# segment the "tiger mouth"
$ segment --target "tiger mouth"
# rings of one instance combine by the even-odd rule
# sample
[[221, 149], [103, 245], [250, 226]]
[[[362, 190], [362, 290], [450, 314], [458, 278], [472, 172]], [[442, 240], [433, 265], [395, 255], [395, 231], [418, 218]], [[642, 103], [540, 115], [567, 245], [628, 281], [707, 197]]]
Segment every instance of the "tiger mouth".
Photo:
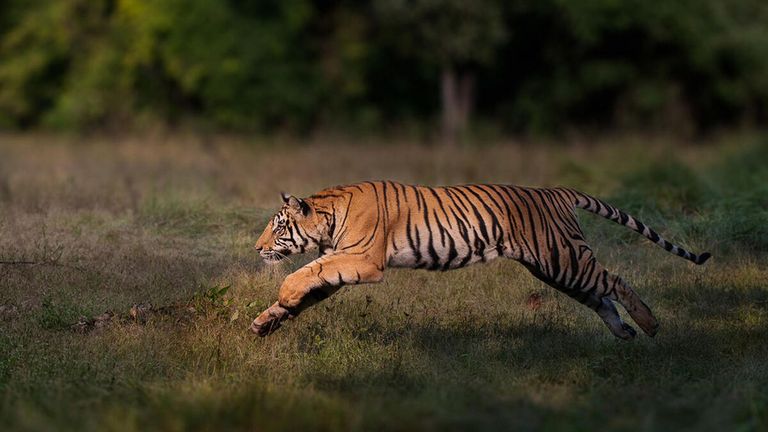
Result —
[[268, 264], [274, 264], [287, 258], [287, 253], [283, 253], [278, 251], [272, 250], [267, 251], [261, 251], [260, 255], [264, 261]]

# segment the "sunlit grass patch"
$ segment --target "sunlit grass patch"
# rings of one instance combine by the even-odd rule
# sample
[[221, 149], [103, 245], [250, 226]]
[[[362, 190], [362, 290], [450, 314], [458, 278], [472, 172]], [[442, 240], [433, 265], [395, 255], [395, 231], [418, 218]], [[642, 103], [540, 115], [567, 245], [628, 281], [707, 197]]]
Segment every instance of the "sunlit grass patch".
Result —
[[186, 196], [168, 191], [164, 193], [151, 193], [141, 204], [137, 217], [137, 222], [141, 225], [157, 229], [161, 232], [174, 233], [189, 236], [201, 236], [213, 229], [217, 228], [218, 215], [209, 200], [198, 196]]

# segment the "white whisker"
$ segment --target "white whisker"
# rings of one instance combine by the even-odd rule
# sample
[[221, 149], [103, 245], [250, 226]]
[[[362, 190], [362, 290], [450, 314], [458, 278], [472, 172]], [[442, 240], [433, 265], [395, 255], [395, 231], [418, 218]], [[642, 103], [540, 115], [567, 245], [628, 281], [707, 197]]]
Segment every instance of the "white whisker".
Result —
[[292, 264], [294, 264], [293, 259], [294, 258], [290, 256], [282, 253], [278, 251], [274, 251], [276, 255], [280, 257], [283, 260], [285, 260]]

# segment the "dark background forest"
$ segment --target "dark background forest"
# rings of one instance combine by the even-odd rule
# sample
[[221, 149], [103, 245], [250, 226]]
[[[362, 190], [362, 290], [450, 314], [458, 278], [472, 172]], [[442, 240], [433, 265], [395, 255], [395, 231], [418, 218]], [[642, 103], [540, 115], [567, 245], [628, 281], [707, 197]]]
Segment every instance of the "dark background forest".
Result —
[[476, 0], [384, 0], [362, 1], [326, 0], [65, 0], [7, 0], [0, 3], [0, 127], [6, 129], [103, 130], [165, 126], [190, 126], [215, 131], [304, 133], [320, 129], [373, 133], [393, 130], [440, 130], [451, 140], [469, 127], [506, 133], [557, 134], [570, 129], [657, 129], [699, 133], [723, 127], [764, 125], [768, 118], [768, 3], [761, 0], [674, 0], [661, 2], [602, 0]]

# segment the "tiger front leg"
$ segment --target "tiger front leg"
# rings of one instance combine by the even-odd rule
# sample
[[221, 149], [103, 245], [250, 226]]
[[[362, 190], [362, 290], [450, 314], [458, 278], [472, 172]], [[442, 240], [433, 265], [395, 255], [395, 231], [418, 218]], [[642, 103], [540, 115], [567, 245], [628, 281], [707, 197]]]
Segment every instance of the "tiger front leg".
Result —
[[266, 336], [278, 329], [285, 320], [294, 317], [307, 308], [323, 300], [334, 293], [344, 285], [352, 284], [381, 282], [383, 275], [383, 268], [355, 256], [331, 254], [321, 257], [298, 270], [287, 277], [280, 287], [278, 301], [260, 314], [252, 323], [251, 330], [261, 336]]

